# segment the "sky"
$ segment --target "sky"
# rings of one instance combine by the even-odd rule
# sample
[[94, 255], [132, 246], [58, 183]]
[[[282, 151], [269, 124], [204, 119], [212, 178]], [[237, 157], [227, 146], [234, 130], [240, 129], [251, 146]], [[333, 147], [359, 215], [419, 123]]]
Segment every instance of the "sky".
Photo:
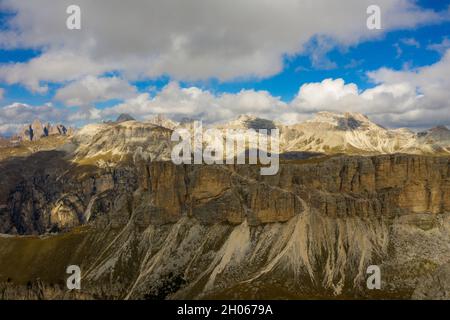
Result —
[[[118, 0], [75, 0], [65, 1], [40, 0], [26, 1], [0, 0], [0, 135], [9, 135], [36, 118], [76, 126], [113, 119], [120, 113], [128, 113], [140, 120], [146, 120], [160, 113], [178, 121], [185, 117], [203, 120], [210, 123], [228, 121], [244, 113], [288, 123], [304, 121], [319, 111], [360, 112], [379, 124], [393, 128], [404, 127], [420, 130], [438, 125], [450, 125], [450, 2], [443, 0], [347, 0], [341, 1], [327, 0], [239, 0], [221, 1], [199, 0], [136, 0], [131, 3]], [[81, 30], [67, 29], [67, 7], [74, 4], [80, 8]], [[381, 30], [369, 29], [367, 7], [374, 4], [380, 8]]]

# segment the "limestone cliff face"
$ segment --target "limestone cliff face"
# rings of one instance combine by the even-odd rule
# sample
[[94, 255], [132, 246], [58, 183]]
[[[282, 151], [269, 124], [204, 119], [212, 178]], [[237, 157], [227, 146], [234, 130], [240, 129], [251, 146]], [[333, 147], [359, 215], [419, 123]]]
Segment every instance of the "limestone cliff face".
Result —
[[299, 185], [307, 189], [315, 190], [313, 202], [325, 212], [332, 215], [390, 215], [398, 213], [441, 213], [450, 211], [450, 199], [449, 162], [448, 158], [440, 158], [397, 155], [388, 155], [390, 156], [337, 158], [315, 165], [297, 167], [298, 172], [292, 173]]
[[125, 167], [113, 169], [102, 169], [92, 166], [79, 167], [70, 162], [63, 151], [38, 152], [26, 158], [13, 158], [0, 163], [0, 171], [3, 178], [0, 184], [0, 233], [15, 234], [43, 234], [48, 232], [66, 230], [87, 223], [90, 218], [95, 216], [88, 209], [95, 205], [106, 214], [113, 209], [110, 203], [135, 190], [137, 178], [135, 172]]
[[246, 220], [252, 225], [287, 221], [304, 210], [305, 204], [331, 217], [357, 216], [362, 217], [393, 217], [404, 214], [419, 213], [439, 214], [450, 211], [450, 158], [398, 155], [363, 157], [335, 157], [327, 160], [317, 159], [304, 163], [282, 163], [278, 174], [274, 176], [260, 176], [258, 167], [249, 165], [217, 165], [213, 166], [175, 165], [170, 162], [142, 162], [134, 164], [129, 163], [113, 168], [100, 168], [92, 166], [74, 166], [55, 155], [49, 156], [54, 166], [42, 169], [39, 162], [50, 161], [41, 155], [29, 158], [37, 165], [35, 170], [27, 163], [28, 170], [11, 170], [17, 163], [4, 164], [0, 167], [11, 180], [3, 184], [2, 217], [4, 222], [0, 226], [2, 232], [43, 233], [55, 227], [64, 229], [83, 224], [100, 215], [113, 216], [117, 208], [124, 205], [124, 198], [131, 212], [154, 224], [174, 223], [184, 216], [193, 217], [203, 224], [213, 224], [221, 222], [239, 224]]
[[[401, 155], [362, 157], [341, 156], [284, 162], [276, 176], [261, 176], [258, 166], [244, 165], [229, 166], [175, 165], [170, 162], [126, 161], [114, 166], [73, 163], [63, 152], [39, 153], [23, 160], [18, 168], [17, 159], [0, 163], [1, 174], [5, 177], [0, 183], [0, 233], [19, 234], [41, 234], [51, 231], [65, 231], [56, 235], [43, 237], [0, 237], [0, 294], [5, 298], [24, 296], [43, 298], [68, 297], [64, 286], [65, 268], [71, 264], [79, 264], [83, 271], [83, 290], [79, 298], [257, 298], [368, 297], [402, 298], [447, 297], [447, 283], [437, 290], [434, 283], [446, 280], [445, 272], [450, 256], [450, 158]], [[365, 286], [366, 266], [378, 264], [383, 272], [381, 292], [368, 292]]]
[[394, 155], [370, 157], [338, 157], [316, 163], [294, 164], [282, 164], [279, 173], [275, 176], [260, 176], [257, 168], [250, 166], [190, 166], [180, 167], [167, 163], [153, 163], [145, 166], [140, 181], [142, 191], [148, 193], [152, 204], [162, 212], [167, 221], [174, 221], [185, 215], [193, 217], [204, 223], [209, 224], [225, 221], [234, 224], [241, 224], [246, 218], [251, 225], [287, 221], [303, 210], [302, 201], [331, 217], [341, 216], [392, 216], [413, 213], [425, 213], [436, 214], [450, 211], [450, 163], [448, 158]]

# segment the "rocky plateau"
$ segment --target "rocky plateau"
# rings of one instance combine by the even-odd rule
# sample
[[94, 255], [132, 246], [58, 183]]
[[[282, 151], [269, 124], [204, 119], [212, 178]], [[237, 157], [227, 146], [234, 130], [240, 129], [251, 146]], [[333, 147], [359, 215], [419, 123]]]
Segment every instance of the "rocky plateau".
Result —
[[[360, 299], [374, 298], [393, 299], [450, 299], [450, 156], [446, 155], [448, 129], [438, 128], [418, 134], [410, 132], [397, 134], [371, 123], [366, 118], [321, 114], [315, 119], [325, 127], [305, 134], [308, 123], [280, 130], [284, 154], [299, 153], [281, 158], [280, 169], [274, 176], [261, 176], [258, 165], [175, 165], [170, 160], [172, 120], [169, 128], [164, 126], [165, 120], [140, 122], [127, 118], [119, 122], [89, 125], [49, 147], [2, 158], [0, 164], [0, 299], [287, 299], [335, 298]], [[65, 285], [68, 265], [79, 265], [82, 271], [81, 290], [69, 291]], [[380, 290], [368, 290], [366, 285], [368, 265], [379, 265], [383, 281]], [[246, 117], [238, 119], [232, 126], [271, 127], [271, 123]], [[48, 136], [32, 142], [37, 145], [50, 141]], [[313, 138], [318, 148], [304, 148]], [[329, 130], [343, 133], [331, 140]], [[333, 142], [347, 147], [332, 151]]]

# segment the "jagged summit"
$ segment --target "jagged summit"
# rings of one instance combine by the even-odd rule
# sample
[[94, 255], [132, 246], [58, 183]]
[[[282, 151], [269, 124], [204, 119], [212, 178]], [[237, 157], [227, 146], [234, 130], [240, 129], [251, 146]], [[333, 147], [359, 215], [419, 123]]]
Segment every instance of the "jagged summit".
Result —
[[35, 119], [32, 123], [23, 127], [18, 134], [19, 140], [26, 141], [36, 141], [44, 137], [53, 136], [53, 135], [70, 136], [74, 133], [74, 129], [69, 127], [69, 128], [62, 124], [54, 124], [54, 125], [49, 122], [45, 124], [39, 119]]
[[170, 155], [172, 144], [170, 139], [172, 131], [168, 128], [156, 125], [148, 122], [127, 121], [116, 123], [91, 124], [84, 127], [74, 136], [73, 141], [78, 147], [75, 151], [76, 159], [80, 161], [96, 158], [103, 158], [112, 161], [121, 161], [131, 156], [133, 160], [140, 159], [144, 159], [154, 161], [170, 160]]
[[164, 115], [160, 115], [160, 114], [151, 118], [148, 122], [153, 124], [159, 126], [170, 129], [173, 129], [180, 125], [179, 123], [168, 118]]
[[[405, 128], [393, 129], [387, 129], [371, 121], [367, 116], [360, 113], [352, 112], [339, 113], [335, 112], [319, 112], [310, 120], [292, 125], [283, 125], [274, 121], [247, 114], [241, 115], [231, 121], [219, 124], [203, 126], [216, 128], [220, 130], [273, 129], [278, 128], [280, 133], [279, 143], [281, 152], [317, 152], [331, 154], [339, 153], [363, 155], [401, 153], [418, 154], [450, 154], [450, 131], [444, 127], [437, 127], [420, 134]], [[134, 154], [139, 146], [153, 158], [161, 151], [155, 151], [158, 144], [158, 141], [148, 143], [158, 136], [159, 144], [164, 144], [164, 158], [166, 158], [170, 131], [179, 128], [185, 128], [192, 129], [190, 121], [175, 122], [162, 115], [158, 115], [144, 122], [117, 122], [101, 125], [90, 125], [81, 130], [77, 137], [79, 141], [83, 140], [85, 145], [89, 147], [85, 150], [91, 150], [86, 154], [106, 153], [110, 151], [114, 154]], [[166, 128], [168, 132], [159, 137], [158, 130]], [[100, 141], [106, 141], [108, 143], [92, 145], [91, 140]], [[128, 119], [125, 115], [122, 119]]]
[[382, 128], [381, 126], [370, 121], [368, 117], [360, 113], [354, 112], [347, 112], [343, 113], [329, 112], [326, 111], [322, 112], [318, 112], [313, 119], [307, 121], [307, 123], [311, 123], [315, 125], [319, 124], [334, 127], [335, 129], [342, 130], [370, 129], [375, 129]]
[[[278, 128], [280, 133], [279, 143], [281, 152], [317, 152], [331, 154], [340, 153], [366, 155], [375, 154], [405, 153], [414, 154], [450, 154], [450, 130], [446, 127], [441, 125], [419, 133], [406, 128], [388, 129], [371, 121], [367, 116], [356, 112], [349, 112], [341, 113], [324, 111], [318, 113], [310, 120], [292, 125], [284, 125], [271, 120], [248, 114], [241, 115], [226, 123], [204, 125], [204, 128], [216, 128], [220, 130], [235, 129], [273, 129]], [[135, 121], [133, 117], [128, 114], [121, 114], [115, 122], [108, 122], [100, 124], [90, 124], [80, 129], [74, 140], [92, 151], [79, 153], [84, 155], [103, 154], [110, 152], [117, 155], [134, 154], [139, 147], [153, 158], [160, 158], [158, 154], [164, 154], [163, 159], [167, 158], [171, 130], [179, 128], [185, 128], [192, 129], [192, 119], [176, 122], [163, 115], [158, 115], [143, 122]], [[61, 124], [55, 126], [37, 119], [20, 130], [18, 141], [34, 141], [46, 136], [55, 135], [71, 136], [74, 130]], [[157, 145], [164, 145], [161, 151]], [[95, 142], [106, 141], [103, 145]], [[165, 133], [160, 136], [160, 131]]]
[[430, 131], [437, 131], [448, 132], [450, 131], [446, 126], [442, 125], [438, 125], [438, 126], [431, 128]]
[[[362, 114], [354, 112], [337, 113], [335, 112], [318, 112], [311, 120], [291, 126], [286, 126], [283, 131], [282, 138], [282, 144], [287, 151], [309, 151], [331, 153], [364, 154], [380, 154], [400, 153], [421, 154], [448, 153], [446, 146], [450, 145], [450, 142], [444, 142], [444, 146], [437, 143], [432, 139], [426, 139], [422, 136], [408, 129], [403, 128], [397, 129], [388, 129], [371, 121], [368, 117]], [[444, 134], [435, 139], [442, 142]], [[424, 135], [430, 135], [430, 132]]]
[[124, 113], [123, 113], [119, 115], [115, 122], [118, 123], [129, 121], [135, 121], [135, 117], [134, 119], [131, 115]]
[[357, 112], [344, 112], [342, 113], [340, 112], [324, 111], [320, 111], [316, 113], [314, 118], [312, 119], [321, 119], [330, 118], [334, 119], [339, 118], [345, 118], [349, 119], [352, 118], [361, 121], [370, 121], [368, 117], [365, 115], [361, 113]]
[[427, 144], [433, 146], [435, 150], [442, 151], [450, 153], [450, 130], [446, 126], [440, 125], [426, 131], [418, 133], [419, 141], [423, 144]]
[[256, 116], [248, 114], [244, 114], [237, 117], [236, 119], [224, 124], [217, 126], [221, 128], [232, 129], [256, 129], [254, 130], [262, 129], [266, 129], [268, 130], [278, 128], [274, 121], [266, 119], [260, 118]]

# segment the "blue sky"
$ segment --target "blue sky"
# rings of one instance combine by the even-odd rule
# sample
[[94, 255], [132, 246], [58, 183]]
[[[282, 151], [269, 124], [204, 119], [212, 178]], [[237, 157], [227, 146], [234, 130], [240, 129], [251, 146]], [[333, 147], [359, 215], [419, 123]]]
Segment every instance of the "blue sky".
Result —
[[[243, 92], [265, 93], [264, 98], [283, 108], [287, 105], [294, 105], [302, 85], [320, 83], [325, 79], [342, 79], [345, 85], [352, 84], [356, 85], [358, 94], [382, 84], [394, 84], [391, 78], [379, 80], [369, 76], [368, 72], [388, 69], [407, 79], [407, 73], [421, 73], [421, 69], [440, 63], [445, 55], [449, 37], [450, 23], [448, 9], [449, 3], [445, 1], [409, 1], [421, 12], [430, 12], [439, 14], [443, 19], [424, 18], [424, 22], [415, 24], [412, 16], [408, 26], [388, 28], [375, 36], [365, 35], [355, 40], [343, 33], [335, 35], [331, 29], [328, 36], [324, 30], [315, 35], [313, 27], [298, 49], [294, 50], [284, 43], [286, 48], [267, 55], [282, 58], [282, 67], [275, 65], [265, 70], [264, 59], [259, 70], [258, 66], [240, 75], [238, 66], [229, 77], [226, 65], [228, 60], [211, 48], [207, 47], [212, 53], [208, 55], [214, 63], [216, 53], [219, 58], [216, 63], [226, 66], [217, 71], [207, 69], [211, 62], [206, 59], [204, 71], [201, 60], [198, 67], [186, 70], [178, 70], [169, 63], [156, 71], [150, 65], [147, 75], [129, 76], [129, 58], [134, 52], [126, 56], [120, 53], [123, 62], [104, 70], [97, 66], [93, 67], [92, 77], [96, 79], [107, 79], [116, 78], [125, 82], [124, 94], [93, 94], [95, 98], [78, 103], [68, 103], [70, 94], [76, 94], [76, 89], [83, 89], [80, 94], [86, 93], [82, 85], [74, 86], [84, 77], [91, 76], [91, 73], [76, 74], [66, 79], [57, 74], [54, 78], [46, 79], [46, 64], [37, 71], [31, 61], [50, 54], [78, 54], [70, 39], [66, 43], [57, 36], [53, 38], [42, 36], [43, 40], [37, 40], [41, 35], [33, 35], [33, 31], [26, 28], [41, 27], [45, 13], [39, 14], [35, 21], [30, 21], [26, 11], [41, 10], [23, 5], [15, 5], [13, 1], [1, 1], [3, 8], [0, 17], [0, 33], [4, 34], [0, 39], [0, 68], [4, 67], [0, 74], [0, 86], [3, 90], [3, 96], [0, 102], [0, 109], [16, 103], [25, 104], [29, 108], [52, 104], [52, 108], [60, 110], [61, 121], [68, 121], [78, 124], [114, 117], [120, 110], [127, 110], [127, 105], [135, 103], [135, 98], [142, 94], [148, 95], [145, 99], [150, 100], [162, 94], [169, 84], [177, 83], [178, 90], [194, 88], [211, 95], [199, 102], [189, 101], [193, 117], [208, 115], [207, 106], [191, 106], [196, 103], [222, 103], [221, 96], [225, 94], [236, 95]], [[421, 115], [416, 111], [408, 110], [409, 114], [401, 121], [397, 115], [374, 113], [378, 120], [394, 126], [408, 124], [414, 112], [419, 118], [426, 114], [426, 109]], [[155, 110], [141, 111], [147, 106], [151, 109], [157, 102], [147, 101], [146, 104], [130, 107], [131, 113], [139, 108], [136, 116], [145, 119], [161, 110], [156, 105]], [[109, 59], [113, 52], [102, 57], [97, 46], [92, 51], [87, 43], [86, 50], [80, 49], [95, 65], [102, 59]], [[15, 74], [20, 74], [22, 70], [30, 73], [31, 77], [36, 77], [40, 87], [37, 89]], [[182, 116], [179, 111], [169, 109], [175, 103], [168, 98], [160, 97], [159, 102], [162, 106], [167, 103], [167, 115]], [[13, 44], [7, 33], [12, 30], [20, 32], [24, 39], [20, 45]], [[306, 98], [295, 106], [299, 114], [313, 113], [313, 109], [305, 107]], [[144, 50], [144, 68], [154, 54], [152, 45]], [[435, 120], [423, 123], [414, 118], [411, 122], [411, 127], [420, 127], [436, 123]], [[244, 58], [238, 56], [236, 62], [230, 58], [230, 65], [236, 64], [245, 70]], [[423, 91], [420, 87], [426, 80], [418, 80], [410, 85], [418, 92]], [[173, 89], [170, 93], [184, 99], [180, 94], [186, 94], [190, 99], [194, 99], [193, 91], [184, 91], [177, 95]], [[213, 117], [212, 121], [222, 120], [235, 114], [232, 112], [223, 112], [223, 117]], [[329, 105], [336, 104], [334, 100], [324, 102], [322, 106], [325, 110]], [[324, 12], [325, 19], [333, 19], [333, 12]], [[321, 38], [326, 45], [325, 49], [316, 43]], [[24, 65], [23, 69], [10, 67], [18, 63]], [[255, 105], [255, 113], [265, 115], [271, 112], [260, 112]], [[67, 114], [81, 112], [77, 117], [70, 118]], [[56, 68], [49, 57], [48, 68]], [[438, 119], [443, 117], [434, 113], [429, 118]], [[10, 121], [3, 112], [3, 123]], [[60, 91], [73, 83], [71, 90]], [[294, 111], [286, 112], [285, 118], [289, 118]], [[231, 39], [231, 43], [240, 43], [244, 42]], [[443, 124], [448, 124], [448, 118], [443, 120]], [[184, 115], [190, 115], [187, 107]], [[34, 116], [34, 112], [28, 112], [29, 116]], [[253, 111], [246, 106], [243, 110]], [[167, 53], [158, 48], [157, 52]], [[81, 49], [85, 39], [81, 39]], [[447, 110], [444, 104], [440, 109]], [[425, 107], [415, 105], [416, 109]], [[21, 121], [30, 121], [21, 117]], [[190, 64], [190, 59], [183, 65]], [[14, 28], [9, 24], [15, 22]], [[265, 40], [263, 33], [260, 39]], [[304, 35], [299, 33], [299, 39]], [[191, 37], [196, 40], [196, 34]], [[333, 110], [338, 107], [329, 107]], [[439, 78], [435, 81], [443, 81]]]
[[[317, 82], [327, 78], [342, 78], [347, 82], [357, 83], [359, 88], [363, 89], [374, 86], [367, 77], [365, 72], [385, 67], [396, 69], [402, 69], [407, 64], [412, 68], [433, 64], [440, 60], [441, 56], [438, 52], [427, 49], [428, 45], [441, 42], [444, 37], [448, 36], [450, 28], [450, 22], [433, 26], [428, 26], [413, 30], [392, 32], [379, 39], [368, 41], [349, 48], [335, 48], [327, 54], [328, 59], [336, 64], [334, 68], [328, 69], [313, 67], [307, 55], [300, 55], [292, 59], [286, 59], [286, 67], [283, 72], [268, 79], [257, 81], [236, 82], [221, 84], [216, 82], [207, 88], [222, 91], [236, 92], [244, 88], [252, 88], [269, 91], [276, 96], [280, 96], [287, 101], [293, 98], [302, 83]], [[420, 44], [420, 48], [404, 44], [402, 40], [413, 38]], [[397, 45], [401, 48], [401, 55], [397, 51]]]
[[[342, 78], [348, 82], [356, 83], [362, 89], [373, 86], [366, 76], [366, 72], [384, 67], [396, 69], [402, 69], [407, 63], [411, 67], [418, 67], [433, 64], [440, 60], [441, 56], [437, 51], [426, 49], [428, 45], [441, 42], [446, 37], [450, 36], [450, 22], [429, 26], [425, 26], [415, 29], [390, 32], [379, 39], [370, 40], [348, 48], [335, 48], [327, 54], [327, 58], [336, 64], [336, 67], [330, 69], [318, 68], [313, 66], [307, 54], [285, 58], [285, 69], [280, 73], [266, 79], [251, 79], [222, 82], [215, 79], [193, 82], [181, 81], [183, 86], [196, 86], [216, 92], [238, 92], [243, 89], [266, 90], [286, 101], [292, 100], [302, 83], [316, 82], [328, 78]], [[50, 102], [56, 86], [46, 94], [33, 94], [20, 85], [1, 85], [7, 90], [3, 102], [10, 103], [20, 101], [32, 104], [40, 104]], [[0, 50], [0, 63], [25, 62], [41, 54], [39, 50], [17, 49], [19, 50]], [[162, 77], [143, 81], [138, 81], [134, 83], [142, 92], [150, 87], [161, 88], [170, 81], [170, 77]], [[440, 9], [445, 1], [423, 1], [429, 8]], [[412, 39], [416, 40], [420, 44], [420, 48], [402, 43], [402, 39]], [[398, 54], [397, 46], [401, 47], [401, 55]], [[117, 101], [111, 101], [108, 105], [113, 104]]]

